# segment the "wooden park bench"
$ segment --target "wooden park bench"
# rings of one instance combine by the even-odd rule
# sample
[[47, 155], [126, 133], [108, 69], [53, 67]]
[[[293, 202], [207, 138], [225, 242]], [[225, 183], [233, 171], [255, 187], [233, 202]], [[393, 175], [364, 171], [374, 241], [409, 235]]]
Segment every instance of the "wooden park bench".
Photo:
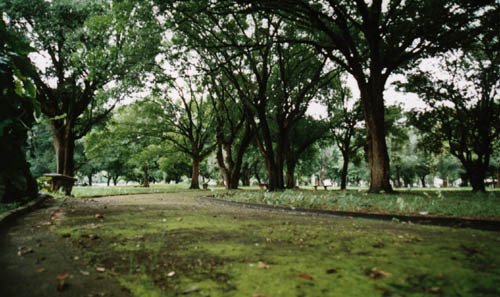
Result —
[[72, 188], [77, 179], [73, 177], [66, 175], [55, 173], [47, 173], [42, 176], [44, 176], [49, 178], [48, 182], [50, 185], [50, 191], [55, 192], [62, 188], [65, 194], [69, 196], [71, 194]]
[[[322, 185], [324, 188], [324, 190], [327, 190], [329, 186], [330, 185]], [[319, 185], [314, 185], [314, 190], [318, 190], [317, 189]]]
[[258, 185], [261, 190], [265, 189], [267, 190], [269, 186], [267, 183], [259, 183]]

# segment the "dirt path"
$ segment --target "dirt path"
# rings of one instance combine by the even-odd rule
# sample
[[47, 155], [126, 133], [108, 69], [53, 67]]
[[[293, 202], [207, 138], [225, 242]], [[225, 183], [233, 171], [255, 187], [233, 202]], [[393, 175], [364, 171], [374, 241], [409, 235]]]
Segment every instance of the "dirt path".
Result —
[[[438, 294], [442, 296], [497, 296], [500, 292], [496, 285], [500, 279], [500, 257], [498, 251], [499, 233], [473, 230], [414, 225], [358, 219], [299, 215], [269, 210], [242, 208], [232, 205], [220, 205], [195, 199], [197, 192], [117, 196], [89, 199], [69, 199], [65, 201], [48, 201], [42, 208], [18, 219], [0, 231], [0, 297], [55, 296], [253, 296], [418, 296]], [[64, 277], [64, 286], [56, 279]]]
[[[92, 273], [80, 261], [80, 251], [76, 250], [66, 239], [52, 232], [51, 228], [60, 220], [64, 218], [60, 217], [67, 206], [61, 206], [60, 202], [49, 200], [39, 209], [18, 219], [0, 230], [0, 283], [0, 296], [34, 297], [39, 296], [83, 296], [87, 297], [94, 296], [130, 296], [114, 280]], [[62, 283], [57, 277], [64, 278], [65, 273], [69, 274]]]

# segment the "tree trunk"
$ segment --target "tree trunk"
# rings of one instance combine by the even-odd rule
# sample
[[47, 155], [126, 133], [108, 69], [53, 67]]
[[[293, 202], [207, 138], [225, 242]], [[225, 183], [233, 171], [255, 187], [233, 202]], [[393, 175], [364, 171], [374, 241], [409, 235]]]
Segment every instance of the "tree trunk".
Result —
[[423, 188], [426, 188], [425, 176], [421, 176], [420, 178], [421, 182]]
[[200, 167], [200, 163], [201, 163], [200, 159], [196, 158], [192, 158], [192, 175], [190, 189], [199, 189], [199, 183]]
[[[366, 127], [368, 151], [368, 155], [370, 171], [370, 185], [369, 192], [378, 193], [383, 191], [387, 193], [392, 193], [393, 189], [390, 183], [390, 167], [386, 141], [385, 136], [384, 109], [383, 90], [385, 84], [374, 79], [368, 84], [358, 78], [358, 84], [360, 88]], [[372, 73], [372, 77], [376, 76]]]
[[347, 184], [348, 165], [349, 163], [349, 156], [348, 152], [342, 152], [343, 158], [343, 164], [340, 175], [341, 180], [340, 183], [340, 189], [342, 190], [346, 190]]
[[112, 181], [113, 179], [113, 185], [116, 186], [118, 181], [119, 176], [113, 176]]
[[258, 184], [262, 184], [262, 181], [259, 174], [257, 170], [255, 170], [255, 177], [257, 180]]
[[88, 185], [91, 186], [92, 186], [92, 174], [90, 174], [87, 176], [88, 180]]
[[470, 183], [472, 187], [472, 191], [477, 192], [484, 192], [486, 191], [485, 184], [484, 180], [486, 175], [486, 166], [482, 166], [481, 164], [473, 164], [466, 167], [467, 173]]
[[290, 157], [287, 161], [286, 182], [286, 188], [289, 189], [294, 189], [295, 187], [295, 173], [296, 161], [291, 158]]
[[401, 186], [401, 167], [400, 165], [396, 165], [396, 173], [395, 182], [394, 184], [396, 188], [400, 188]]
[[468, 179], [469, 181], [468, 174], [466, 173], [461, 173], [460, 176], [461, 181], [460, 186], [461, 187], [468, 187], [469, 182]]
[[107, 176], [107, 186], [109, 187], [110, 186], [111, 176]]
[[500, 164], [498, 164], [497, 170], [497, 174], [496, 187], [499, 188], [500, 188]]
[[51, 129], [52, 131], [53, 145], [56, 155], [57, 173], [72, 176], [74, 175], [74, 151], [75, 147], [74, 138], [73, 126], [70, 122], [60, 123], [60, 120], [50, 122]]
[[443, 187], [448, 187], [448, 177], [446, 176], [443, 180]]
[[249, 164], [245, 162], [245, 163], [242, 164], [241, 175], [241, 179], [243, 187], [244, 186], [250, 186], [250, 171]]
[[149, 167], [146, 161], [143, 166], [143, 186], [145, 187], [149, 187]]

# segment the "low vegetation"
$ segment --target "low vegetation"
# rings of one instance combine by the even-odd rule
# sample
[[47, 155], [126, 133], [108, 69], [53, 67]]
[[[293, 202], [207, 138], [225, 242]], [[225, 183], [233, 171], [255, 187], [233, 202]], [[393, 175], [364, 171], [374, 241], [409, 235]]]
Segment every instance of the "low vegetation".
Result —
[[125, 195], [136, 194], [159, 193], [170, 193], [175, 192], [181, 190], [186, 190], [187, 187], [184, 185], [151, 185], [150, 187], [128, 186], [99, 187], [97, 186], [90, 187], [88, 186], [78, 186], [73, 188], [72, 193], [75, 197], [95, 197], [106, 196]]
[[364, 191], [353, 190], [345, 191], [311, 191], [307, 190], [299, 191], [268, 192], [258, 191], [234, 191], [217, 194], [218, 198], [230, 200], [230, 201], [260, 203], [271, 205], [290, 206], [290, 207], [323, 209], [345, 211], [403, 214], [437, 215], [446, 216], [484, 218], [500, 218], [500, 191], [493, 191], [486, 193], [475, 193], [449, 190], [443, 191], [431, 190], [401, 191], [397, 194], [384, 195], [380, 194], [370, 194]]

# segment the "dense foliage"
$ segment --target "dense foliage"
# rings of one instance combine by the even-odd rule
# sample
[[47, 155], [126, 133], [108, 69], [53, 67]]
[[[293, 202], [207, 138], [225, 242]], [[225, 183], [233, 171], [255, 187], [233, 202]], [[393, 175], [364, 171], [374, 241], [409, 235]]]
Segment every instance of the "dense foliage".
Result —
[[29, 170], [25, 155], [25, 148], [28, 132], [34, 121], [34, 112], [36, 104], [35, 97], [35, 89], [32, 79], [34, 69], [27, 56], [32, 50], [29, 45], [12, 32], [7, 29], [4, 22], [0, 19], [0, 147], [0, 202], [13, 202], [25, 197], [32, 197], [36, 195], [36, 184]]

